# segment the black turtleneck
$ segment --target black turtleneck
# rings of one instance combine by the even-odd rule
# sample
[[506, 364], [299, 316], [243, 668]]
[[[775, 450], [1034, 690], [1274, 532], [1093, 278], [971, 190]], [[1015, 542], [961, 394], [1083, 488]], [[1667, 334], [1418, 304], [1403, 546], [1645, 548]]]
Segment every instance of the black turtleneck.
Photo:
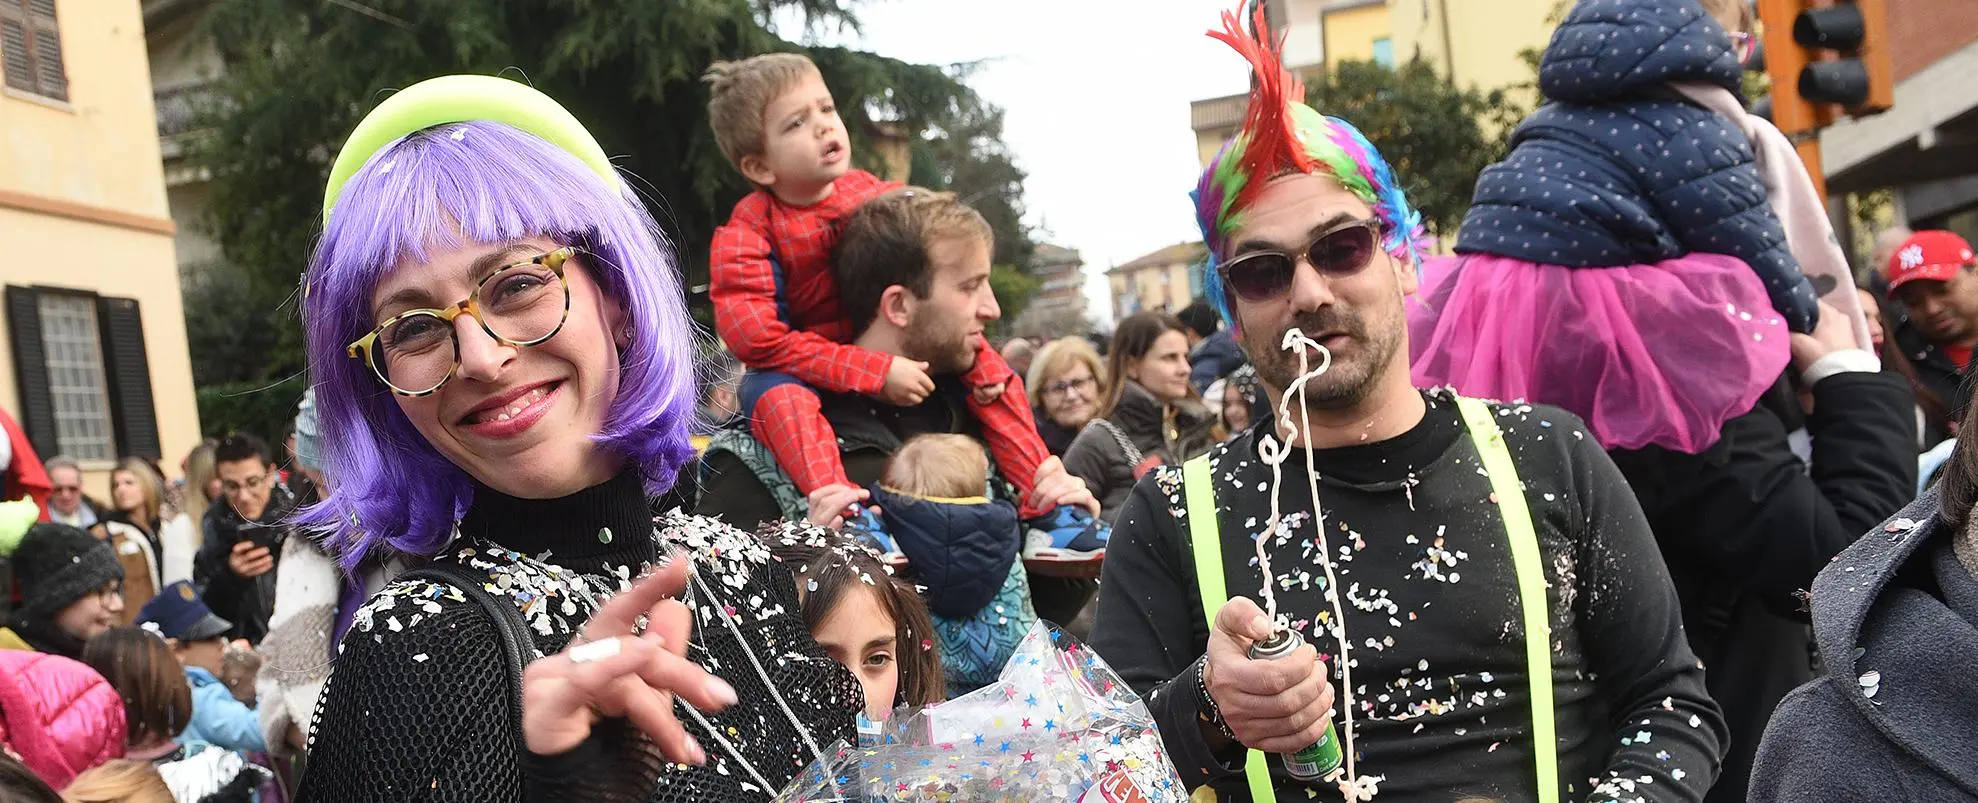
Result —
[[653, 514], [645, 496], [642, 477], [637, 468], [628, 468], [607, 481], [561, 498], [528, 499], [511, 496], [476, 483], [474, 499], [458, 526], [462, 535], [485, 540], [538, 559], [583, 573], [604, 565], [637, 567], [654, 561]]

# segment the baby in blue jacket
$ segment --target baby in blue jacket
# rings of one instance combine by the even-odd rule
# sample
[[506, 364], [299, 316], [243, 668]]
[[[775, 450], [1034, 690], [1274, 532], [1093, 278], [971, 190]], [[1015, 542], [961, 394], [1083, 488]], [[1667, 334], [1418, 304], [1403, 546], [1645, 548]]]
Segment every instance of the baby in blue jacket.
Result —
[[892, 457], [878, 487], [872, 489], [871, 503], [878, 507], [907, 564], [903, 573], [920, 586], [931, 615], [951, 698], [993, 682], [1035, 620], [1025, 573], [1017, 561], [1022, 541], [1017, 511], [1010, 502], [989, 497], [989, 462], [981, 444], [963, 435], [931, 434], [910, 439]]

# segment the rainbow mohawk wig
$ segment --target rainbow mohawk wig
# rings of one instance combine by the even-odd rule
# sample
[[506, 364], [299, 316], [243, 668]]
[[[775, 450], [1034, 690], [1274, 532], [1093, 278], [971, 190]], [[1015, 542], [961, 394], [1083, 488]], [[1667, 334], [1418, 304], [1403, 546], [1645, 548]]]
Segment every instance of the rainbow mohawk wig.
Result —
[[1234, 324], [1218, 268], [1230, 235], [1241, 225], [1243, 214], [1272, 178], [1287, 174], [1325, 172], [1370, 206], [1383, 225], [1382, 247], [1393, 257], [1419, 269], [1420, 242], [1425, 236], [1420, 214], [1411, 207], [1389, 164], [1358, 129], [1345, 121], [1323, 115], [1304, 103], [1305, 89], [1301, 81], [1282, 66], [1281, 42], [1266, 39], [1268, 27], [1261, 4], [1253, 12], [1254, 35], [1243, 30], [1238, 13], [1223, 12], [1223, 30], [1210, 30], [1207, 35], [1228, 44], [1249, 60], [1254, 76], [1246, 117], [1239, 131], [1207, 166], [1191, 196], [1195, 203], [1197, 218], [1209, 255], [1204, 268], [1204, 292], [1225, 318]]

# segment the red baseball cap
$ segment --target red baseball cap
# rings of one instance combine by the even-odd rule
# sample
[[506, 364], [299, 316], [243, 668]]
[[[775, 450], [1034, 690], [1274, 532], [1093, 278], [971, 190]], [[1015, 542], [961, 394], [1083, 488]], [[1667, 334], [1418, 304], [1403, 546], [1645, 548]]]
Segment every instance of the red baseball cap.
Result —
[[1974, 262], [1974, 253], [1970, 244], [1957, 234], [1942, 230], [1927, 230], [1913, 233], [1893, 252], [1886, 267], [1889, 280], [1889, 292], [1892, 298], [1897, 287], [1912, 281], [1923, 280], [1944, 282], [1953, 278], [1958, 271]]

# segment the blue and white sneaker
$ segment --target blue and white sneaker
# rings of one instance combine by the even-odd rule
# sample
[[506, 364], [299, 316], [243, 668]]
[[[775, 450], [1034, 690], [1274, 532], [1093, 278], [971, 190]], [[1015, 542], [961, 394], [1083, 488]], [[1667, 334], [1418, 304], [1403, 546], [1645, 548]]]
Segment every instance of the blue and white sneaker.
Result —
[[886, 530], [879, 516], [869, 507], [861, 506], [857, 516], [847, 519], [843, 527], [844, 532], [853, 536], [859, 544], [879, 554], [883, 562], [897, 566], [905, 563], [905, 557], [899, 548], [896, 541]]
[[1024, 560], [1059, 561], [1086, 561], [1104, 555], [1111, 533], [1110, 524], [1091, 516], [1083, 507], [1067, 505], [1058, 507], [1047, 516], [1030, 522], [1022, 556]]

